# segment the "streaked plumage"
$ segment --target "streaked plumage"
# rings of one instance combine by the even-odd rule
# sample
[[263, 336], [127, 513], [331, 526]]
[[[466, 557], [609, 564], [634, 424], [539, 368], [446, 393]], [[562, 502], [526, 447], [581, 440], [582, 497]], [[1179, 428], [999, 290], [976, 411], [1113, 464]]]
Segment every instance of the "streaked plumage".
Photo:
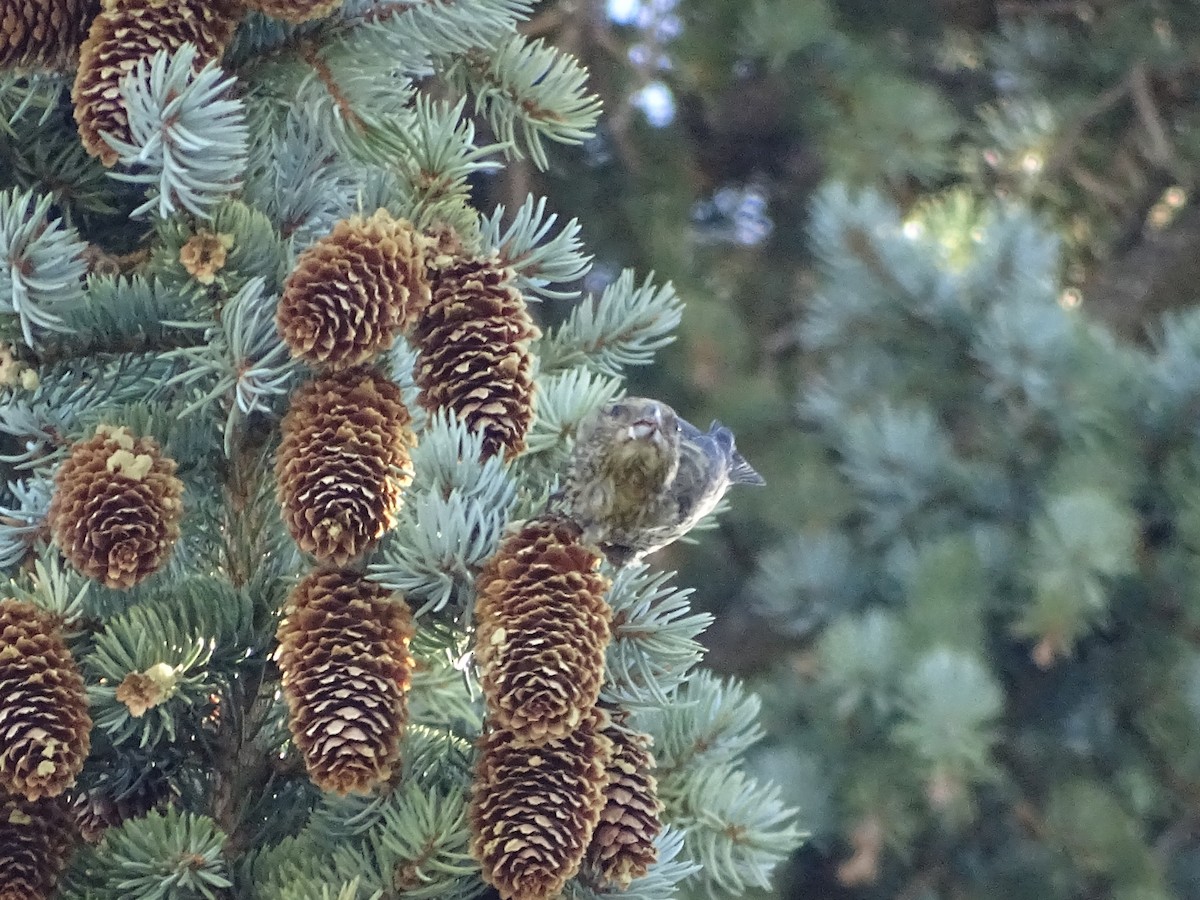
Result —
[[652, 399], [629, 397], [603, 405], [580, 423], [562, 497], [561, 511], [583, 528], [584, 539], [600, 547], [614, 565], [622, 565], [674, 542], [697, 524], [716, 505], [731, 485], [765, 483], [736, 450], [732, 432], [715, 420], [706, 433], [680, 418], [670, 406]]

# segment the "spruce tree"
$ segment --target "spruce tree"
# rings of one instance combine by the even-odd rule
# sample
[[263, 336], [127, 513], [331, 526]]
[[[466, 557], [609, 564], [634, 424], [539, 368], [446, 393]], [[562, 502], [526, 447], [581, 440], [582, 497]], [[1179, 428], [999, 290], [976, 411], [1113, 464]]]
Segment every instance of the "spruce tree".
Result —
[[[671, 285], [630, 273], [591, 279], [579, 221], [562, 222], [532, 195], [513, 208], [477, 209], [472, 189], [519, 158], [547, 167], [549, 146], [587, 139], [601, 111], [576, 60], [517, 30], [533, 9], [525, 0], [281, 2], [10, 0], [0, 16], [0, 433], [3, 437], [0, 560], [0, 897], [323, 899], [739, 896], [768, 884], [772, 868], [801, 841], [792, 811], [740, 759], [760, 735], [757, 700], [738, 684], [703, 672], [698, 636], [710, 623], [668, 573], [641, 563], [611, 570], [569, 525], [543, 517], [583, 415], [625, 390], [625, 378], [671, 341], [684, 305]], [[540, 316], [541, 298], [572, 304], [556, 322]]]

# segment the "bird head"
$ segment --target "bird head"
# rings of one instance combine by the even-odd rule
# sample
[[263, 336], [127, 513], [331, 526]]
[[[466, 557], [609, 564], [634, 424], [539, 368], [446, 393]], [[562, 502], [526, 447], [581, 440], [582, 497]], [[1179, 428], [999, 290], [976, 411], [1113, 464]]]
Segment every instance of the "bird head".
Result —
[[580, 435], [583, 440], [600, 438], [606, 448], [604, 468], [622, 481], [633, 482], [650, 491], [660, 489], [674, 478], [678, 468], [680, 435], [677, 417], [673, 409], [661, 402], [645, 398], [628, 397], [604, 404], [597, 412], [586, 435]]

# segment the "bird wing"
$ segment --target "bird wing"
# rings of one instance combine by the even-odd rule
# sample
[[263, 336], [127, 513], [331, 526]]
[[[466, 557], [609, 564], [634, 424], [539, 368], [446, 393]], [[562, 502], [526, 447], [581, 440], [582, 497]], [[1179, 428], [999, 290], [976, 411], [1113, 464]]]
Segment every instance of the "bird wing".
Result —
[[765, 481], [736, 449], [733, 432], [717, 420], [713, 420], [707, 436], [711, 438], [721, 448], [729, 462], [729, 471], [728, 475], [730, 484], [765, 485]]

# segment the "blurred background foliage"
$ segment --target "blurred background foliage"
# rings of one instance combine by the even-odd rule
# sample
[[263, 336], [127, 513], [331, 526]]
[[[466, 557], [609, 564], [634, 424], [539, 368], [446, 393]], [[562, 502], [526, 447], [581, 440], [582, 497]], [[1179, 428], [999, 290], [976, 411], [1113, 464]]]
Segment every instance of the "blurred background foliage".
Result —
[[481, 200], [516, 207], [531, 189], [582, 221], [600, 283], [629, 265], [673, 280], [687, 303], [680, 340], [635, 389], [666, 399], [699, 425], [720, 416], [770, 487], [738, 490], [717, 531], [663, 552], [719, 620], [707, 636], [713, 665], [760, 679], [772, 738], [758, 763], [786, 784], [813, 837], [779, 879], [782, 898], [1200, 898], [1200, 516], [1196, 415], [1200, 408], [1200, 216], [1193, 201], [1200, 154], [1200, 1], [1165, 0], [563, 0], [544, 4], [526, 29], [579, 55], [607, 106], [601, 134], [578, 152], [560, 152], [548, 175], [518, 164], [479, 182]]

